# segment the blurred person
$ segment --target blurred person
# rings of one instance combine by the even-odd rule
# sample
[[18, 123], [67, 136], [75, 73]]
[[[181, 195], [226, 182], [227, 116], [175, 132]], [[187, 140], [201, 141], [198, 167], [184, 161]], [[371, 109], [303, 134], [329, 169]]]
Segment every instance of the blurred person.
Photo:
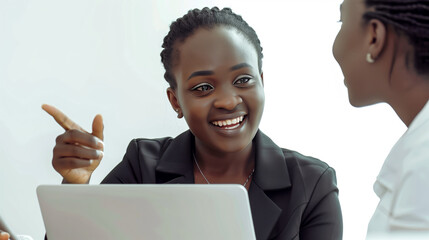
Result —
[[350, 104], [356, 107], [361, 107], [383, 102], [390, 105], [408, 129], [394, 146], [387, 157], [379, 174], [374, 184], [374, 191], [380, 200], [378, 205], [368, 225], [368, 235], [404, 231], [426, 234], [429, 229], [429, 94], [429, 0], [344, 0], [340, 8], [342, 25], [333, 45], [333, 53], [343, 72], [345, 86], [347, 87]]

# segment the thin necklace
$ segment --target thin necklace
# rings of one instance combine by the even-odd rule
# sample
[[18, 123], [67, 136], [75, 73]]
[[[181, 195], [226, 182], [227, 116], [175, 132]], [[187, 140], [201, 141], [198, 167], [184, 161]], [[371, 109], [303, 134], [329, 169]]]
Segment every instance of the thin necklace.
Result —
[[[207, 183], [207, 184], [211, 184], [210, 183], [202, 171], [197, 161], [194, 153], [193, 152], [193, 157], [197, 167], [199, 171]], [[249, 180], [252, 176], [255, 170], [254, 167], [252, 171], [249, 175], [243, 185], [245, 188]]]

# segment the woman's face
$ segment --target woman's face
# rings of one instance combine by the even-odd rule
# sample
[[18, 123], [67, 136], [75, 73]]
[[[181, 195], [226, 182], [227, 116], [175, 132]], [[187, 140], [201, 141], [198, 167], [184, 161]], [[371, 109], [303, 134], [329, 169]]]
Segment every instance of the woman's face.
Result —
[[348, 89], [349, 101], [354, 106], [364, 106], [376, 103], [380, 101], [379, 96], [379, 90], [376, 76], [373, 70], [375, 67], [366, 61], [366, 56], [368, 52], [368, 44], [371, 40], [368, 36], [367, 32], [368, 28], [364, 26], [362, 16], [365, 11], [365, 7], [364, 0], [345, 0], [341, 6], [341, 19], [342, 25], [333, 45], [333, 55], [341, 67], [344, 77], [344, 83]]
[[168, 89], [169, 98], [173, 106], [180, 109], [190, 129], [196, 138], [197, 144], [203, 144], [204, 147], [220, 153], [237, 152], [249, 146], [258, 129], [264, 106], [263, 78], [258, 69], [258, 57], [255, 48], [243, 35], [233, 28], [218, 26], [211, 29], [200, 28], [182, 42], [175, 43], [176, 55], [174, 62], [173, 72], [178, 87], [174, 90]]

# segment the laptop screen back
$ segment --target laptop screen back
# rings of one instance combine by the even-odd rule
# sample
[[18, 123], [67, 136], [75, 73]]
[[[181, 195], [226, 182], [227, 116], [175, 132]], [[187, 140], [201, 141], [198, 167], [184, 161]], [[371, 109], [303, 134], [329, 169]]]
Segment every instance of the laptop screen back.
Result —
[[255, 239], [255, 236], [247, 192], [242, 186], [229, 184], [217, 185], [176, 184], [172, 185], [148, 184], [134, 185], [75, 185], [42, 185], [37, 188], [37, 193], [47, 234], [49, 240], [88, 239], [149, 239], [154, 240], [161, 239], [165, 240], [174, 239], [225, 239], [244, 240]]

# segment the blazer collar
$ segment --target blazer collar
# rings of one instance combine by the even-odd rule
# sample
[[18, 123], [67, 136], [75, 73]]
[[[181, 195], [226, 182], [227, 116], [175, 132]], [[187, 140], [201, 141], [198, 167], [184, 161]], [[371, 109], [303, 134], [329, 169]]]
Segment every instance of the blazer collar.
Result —
[[[271, 139], [259, 130], [254, 137], [253, 142], [255, 145], [255, 171], [253, 181], [257, 182], [259, 187], [263, 190], [273, 190], [286, 188], [291, 186], [288, 170], [283, 152]], [[193, 183], [194, 179], [193, 174], [193, 164], [192, 157], [194, 138], [193, 134], [188, 130], [178, 136], [170, 142], [160, 159], [155, 171], [169, 174], [174, 178], [181, 176], [185, 177], [186, 182]]]

